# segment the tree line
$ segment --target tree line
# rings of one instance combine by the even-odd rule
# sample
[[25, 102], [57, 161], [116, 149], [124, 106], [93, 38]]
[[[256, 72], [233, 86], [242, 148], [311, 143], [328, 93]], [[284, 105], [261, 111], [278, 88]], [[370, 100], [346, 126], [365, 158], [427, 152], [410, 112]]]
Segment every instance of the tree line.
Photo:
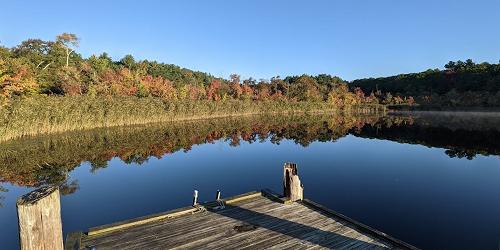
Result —
[[500, 106], [500, 62], [497, 64], [491, 64], [486, 62], [480, 63], [476, 63], [469, 59], [465, 61], [451, 61], [444, 66], [444, 69], [430, 69], [420, 73], [402, 74], [389, 77], [371, 78], [355, 80], [350, 83], [351, 88], [361, 88], [364, 92], [386, 93], [386, 99], [394, 99], [393, 95], [408, 96], [414, 96], [416, 102], [424, 106], [457, 107], [496, 107]]
[[500, 64], [476, 63], [469, 59], [465, 61], [450, 62], [445, 65], [445, 69], [430, 69], [423, 72], [376, 78], [361, 79], [348, 82], [339, 77], [326, 74], [278, 77], [257, 80], [253, 78], [243, 79], [237, 74], [233, 74], [227, 79], [169, 64], [145, 60], [137, 60], [130, 54], [115, 62], [107, 53], [83, 58], [76, 50], [79, 44], [79, 38], [74, 34], [64, 33], [57, 36], [54, 41], [46, 41], [38, 39], [28, 39], [11, 48], [0, 46], [0, 104], [5, 105], [13, 98], [41, 95], [60, 96], [127, 96], [160, 98], [165, 101], [193, 101], [200, 100], [223, 101], [229, 99], [259, 101], [275, 100], [288, 101], [328, 102], [339, 108], [363, 104], [412, 105], [418, 103], [422, 105], [437, 106], [500, 106]]
[[349, 88], [348, 82], [338, 77], [325, 74], [314, 76], [306, 75], [281, 77], [277, 76], [270, 79], [257, 80], [253, 78], [243, 79], [237, 74], [233, 74], [227, 79], [169, 64], [146, 60], [137, 60], [130, 54], [115, 62], [107, 53], [84, 58], [76, 51], [80, 40], [75, 34], [64, 33], [57, 36], [54, 41], [46, 41], [38, 39], [28, 39], [11, 48], [0, 46], [0, 102], [5, 105], [14, 98], [42, 95], [57, 96], [131, 96], [140, 98], [147, 97], [160, 98], [165, 101], [188, 101], [207, 100], [219, 102], [230, 99], [237, 100], [263, 101], [274, 100], [287, 101], [328, 102], [340, 108], [356, 105], [385, 103], [414, 103], [413, 98], [395, 96], [390, 100], [384, 100], [385, 96], [377, 95], [373, 91], [365, 92], [360, 88]]

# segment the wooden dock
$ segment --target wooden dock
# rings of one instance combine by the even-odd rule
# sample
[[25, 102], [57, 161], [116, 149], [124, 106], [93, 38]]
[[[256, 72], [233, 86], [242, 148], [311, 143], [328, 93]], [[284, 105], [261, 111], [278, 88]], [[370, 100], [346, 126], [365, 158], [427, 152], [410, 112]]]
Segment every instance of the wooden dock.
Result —
[[[77, 232], [69, 234], [66, 240], [65, 249], [201, 249], [339, 249], [418, 249], [410, 245], [301, 197], [303, 188], [297, 175], [296, 166], [285, 165], [284, 180], [284, 197], [269, 190], [257, 191], [201, 204], [197, 203], [197, 191], [193, 202], [193, 206], [93, 228], [85, 232]], [[221, 195], [217, 192], [217, 199]]]

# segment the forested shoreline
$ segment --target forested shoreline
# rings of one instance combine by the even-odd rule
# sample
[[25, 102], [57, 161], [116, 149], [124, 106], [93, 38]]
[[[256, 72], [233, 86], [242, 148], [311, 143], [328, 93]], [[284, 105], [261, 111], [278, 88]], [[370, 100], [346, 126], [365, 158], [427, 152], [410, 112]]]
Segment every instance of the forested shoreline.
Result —
[[470, 61], [446, 64], [446, 70], [433, 70], [420, 73], [373, 79], [363, 79], [349, 82], [339, 77], [325, 74], [276, 77], [269, 79], [243, 79], [235, 73], [227, 79], [169, 64], [145, 60], [136, 60], [130, 54], [115, 62], [107, 53], [85, 57], [77, 52], [80, 39], [75, 34], [63, 33], [52, 42], [38, 39], [28, 39], [11, 48], [0, 46], [0, 141], [24, 136], [92, 128], [166, 121], [265, 113], [314, 112], [384, 112], [387, 105], [406, 106], [447, 107], [478, 106], [485, 107], [500, 106], [500, 64], [476, 64]]
[[350, 83], [351, 88], [360, 88], [367, 93], [374, 92], [380, 95], [386, 94], [386, 103], [396, 104], [387, 101], [396, 98], [393, 96], [412, 96], [419, 105], [418, 109], [440, 110], [445, 109], [480, 107], [500, 107], [500, 62], [497, 64], [491, 64], [486, 62], [480, 63], [476, 63], [469, 59], [465, 61], [451, 61], [445, 65], [443, 70], [437, 69], [430, 69], [420, 73], [402, 74], [389, 77], [371, 78], [355, 80]]
[[166, 121], [264, 113], [317, 112], [335, 111], [340, 112], [358, 112], [381, 111], [385, 109], [374, 95], [366, 95], [359, 89], [350, 90], [346, 81], [338, 77], [327, 75], [278, 77], [274, 77], [269, 80], [242, 79], [239, 75], [233, 74], [227, 79], [169, 64], [145, 60], [136, 61], [132, 55], [127, 55], [118, 61], [114, 61], [105, 53], [84, 58], [76, 52], [80, 39], [74, 34], [64, 33], [56, 37], [55, 41], [45, 41], [38, 39], [29, 39], [12, 48], [0, 47], [0, 141], [23, 136], [92, 128]]
[[56, 37], [56, 41], [45, 41], [38, 39], [29, 39], [12, 48], [0, 47], [0, 96], [3, 105], [7, 105], [12, 99], [42, 95], [49, 96], [136, 97], [140, 98], [151, 97], [158, 98], [164, 101], [190, 101], [205, 100], [217, 102], [232, 100], [308, 102], [328, 102], [340, 108], [363, 104], [379, 104], [379, 99], [375, 96], [366, 94], [359, 89], [349, 89], [348, 82], [336, 76], [321, 74], [316, 76], [304, 75], [299, 76], [275, 77], [257, 80], [253, 78], [243, 79], [237, 74], [230, 75], [228, 79], [213, 76], [207, 73], [187, 69], [174, 65], [145, 60], [136, 61], [132, 55], [127, 55], [116, 62], [105, 53], [84, 58], [75, 51], [79, 43], [79, 38], [73, 34], [64, 33]]

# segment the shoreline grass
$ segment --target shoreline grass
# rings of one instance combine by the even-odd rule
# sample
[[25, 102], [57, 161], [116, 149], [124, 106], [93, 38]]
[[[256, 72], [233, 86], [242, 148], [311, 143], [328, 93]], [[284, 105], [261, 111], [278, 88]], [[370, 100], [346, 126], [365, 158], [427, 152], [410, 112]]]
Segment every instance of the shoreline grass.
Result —
[[39, 97], [26, 98], [15, 100], [8, 106], [0, 108], [0, 142], [21, 137], [105, 127], [109, 127], [172, 121], [194, 120], [263, 114], [312, 113], [357, 112], [368, 112], [379, 111], [384, 112], [384, 106], [363, 106], [340, 110], [325, 102], [251, 101], [230, 100], [218, 102], [208, 101], [186, 102], [165, 102], [157, 98], [118, 97], [109, 98], [81, 96], [72, 97], [38, 96]]

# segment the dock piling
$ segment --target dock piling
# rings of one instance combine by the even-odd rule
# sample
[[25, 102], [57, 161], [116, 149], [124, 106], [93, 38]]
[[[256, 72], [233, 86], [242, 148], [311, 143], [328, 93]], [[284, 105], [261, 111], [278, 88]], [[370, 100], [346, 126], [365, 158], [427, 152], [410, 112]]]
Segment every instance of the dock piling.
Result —
[[221, 198], [221, 194], [220, 190], [217, 190], [216, 195], [216, 201], [219, 201]]
[[41, 249], [63, 250], [63, 238], [61, 217], [60, 198], [59, 187], [51, 187], [43, 187], [33, 191], [19, 198], [16, 203], [17, 209], [19, 228], [19, 234], [20, 246], [22, 250]]
[[285, 163], [284, 168], [283, 186], [284, 188], [284, 195], [288, 200], [292, 202], [299, 201], [303, 200], [303, 186], [299, 178], [297, 171], [297, 165], [294, 163]]

